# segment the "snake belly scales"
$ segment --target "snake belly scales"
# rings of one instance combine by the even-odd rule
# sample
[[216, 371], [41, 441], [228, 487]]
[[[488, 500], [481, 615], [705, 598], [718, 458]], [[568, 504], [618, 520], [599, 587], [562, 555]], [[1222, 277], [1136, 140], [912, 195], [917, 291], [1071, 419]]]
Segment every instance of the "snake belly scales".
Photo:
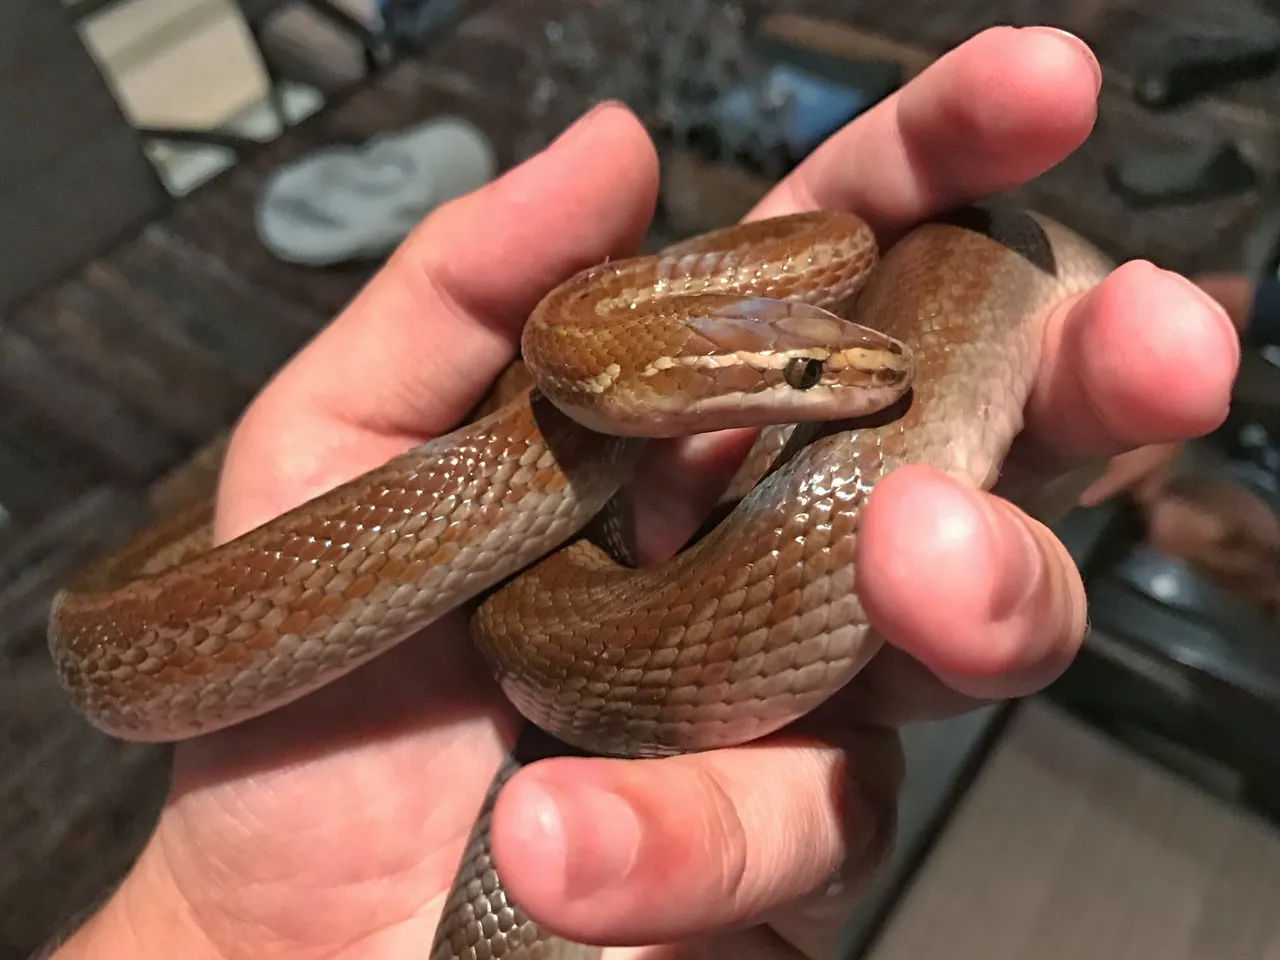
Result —
[[[98, 728], [121, 739], [170, 742], [216, 730], [275, 709], [347, 673], [461, 604], [476, 602], [471, 631], [505, 693], [527, 720], [572, 748], [615, 757], [656, 757], [743, 743], [780, 729], [841, 689], [880, 648], [858, 601], [854, 561], [860, 510], [879, 478], [901, 465], [924, 462], [973, 487], [989, 489], [1018, 430], [1040, 354], [1044, 319], [1055, 304], [1098, 283], [1111, 263], [1082, 238], [1040, 215], [988, 202], [913, 227], [881, 255], [869, 227], [851, 214], [811, 213], [738, 224], [653, 254], [585, 269], [544, 297], [525, 325], [520, 352], [535, 385], [491, 411], [225, 544], [210, 548], [208, 527], [176, 519], [162, 523], [80, 574], [53, 601], [48, 639], [61, 681], [77, 708]], [[630, 567], [580, 533], [623, 489], [647, 437], [689, 434], [734, 426], [765, 428], [732, 486], [740, 497], [725, 519], [667, 563]], [[429, 952], [433, 960], [594, 958], [600, 949], [562, 940], [529, 918], [504, 892], [488, 849], [488, 818], [498, 790], [519, 764], [510, 757], [488, 790]], [[763, 469], [797, 423], [828, 427], [771, 469]]]

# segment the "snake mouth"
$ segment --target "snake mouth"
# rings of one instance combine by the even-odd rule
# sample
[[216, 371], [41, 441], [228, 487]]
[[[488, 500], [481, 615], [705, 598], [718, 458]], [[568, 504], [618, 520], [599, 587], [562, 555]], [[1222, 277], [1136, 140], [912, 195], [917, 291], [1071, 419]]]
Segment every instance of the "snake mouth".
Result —
[[[867, 417], [894, 406], [910, 390], [906, 377], [883, 384], [871, 382], [853, 385], [837, 383], [816, 384], [800, 389], [782, 379], [745, 395], [716, 395], [680, 400], [668, 398], [656, 399], [647, 404], [644, 416], [628, 427], [643, 435], [654, 437], [676, 437], [728, 429], [769, 427], [780, 424], [821, 421], [851, 421]], [[607, 429], [611, 432], [619, 428], [611, 421]]]

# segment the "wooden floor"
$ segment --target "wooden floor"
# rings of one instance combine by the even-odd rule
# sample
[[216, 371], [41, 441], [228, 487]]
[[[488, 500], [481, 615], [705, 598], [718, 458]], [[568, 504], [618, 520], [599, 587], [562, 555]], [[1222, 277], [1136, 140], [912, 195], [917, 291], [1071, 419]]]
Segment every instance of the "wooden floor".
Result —
[[[496, 0], [464, 25], [458, 36], [425, 59], [406, 61], [187, 199], [132, 240], [0, 321], [0, 500], [13, 514], [13, 524], [0, 535], [0, 926], [0, 960], [25, 957], [63, 910], [83, 902], [121, 873], [148, 830], [165, 781], [165, 751], [117, 745], [92, 733], [64, 706], [45, 656], [43, 630], [51, 593], [71, 569], [157, 513], [157, 484], [225, 430], [269, 375], [347, 302], [371, 274], [371, 264], [321, 270], [288, 267], [267, 256], [254, 236], [252, 210], [257, 190], [272, 168], [323, 143], [359, 140], [445, 111], [466, 114], [491, 136], [505, 165], [530, 138], [532, 120], [522, 108], [545, 21], [567, 8], [570, 0]], [[1148, 114], [1134, 106], [1126, 92], [1132, 51], [1182, 24], [1248, 22], [1245, 0], [1208, 4], [1185, 0], [1153, 6], [1134, 0], [1094, 0], [1068, 5], [1043, 0], [865, 3], [814, 0], [752, 6], [812, 10], [935, 52], [992, 22], [1057, 22], [1092, 40], [1103, 55], [1108, 78], [1098, 131], [1075, 156], [1022, 192], [1030, 201], [1088, 234], [1119, 257], [1145, 256], [1182, 271], [1232, 262], [1257, 212], [1276, 199], [1274, 193], [1255, 192], [1227, 200], [1140, 212], [1125, 207], [1106, 185], [1102, 167], [1131, 148], [1175, 145], [1228, 134], [1243, 143], [1269, 177], [1280, 162], [1280, 83], [1270, 81], [1219, 95], [1170, 116]], [[719, 212], [728, 219], [746, 207], [750, 186]], [[560, 106], [569, 116], [590, 105], [591, 90]], [[705, 195], [718, 192], [711, 176]]]

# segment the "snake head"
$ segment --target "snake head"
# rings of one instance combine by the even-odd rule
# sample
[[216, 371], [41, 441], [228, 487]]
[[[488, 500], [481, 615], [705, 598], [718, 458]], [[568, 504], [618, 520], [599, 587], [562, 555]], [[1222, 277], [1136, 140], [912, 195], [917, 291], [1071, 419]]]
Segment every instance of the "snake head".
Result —
[[903, 343], [876, 330], [845, 319], [822, 307], [800, 301], [718, 294], [669, 297], [630, 324], [619, 322], [598, 327], [594, 346], [574, 341], [573, 357], [592, 359], [551, 378], [544, 370], [542, 379], [559, 387], [551, 399], [577, 421], [599, 432], [648, 437], [673, 437], [733, 428], [863, 417], [888, 409], [908, 391], [914, 379], [914, 357]]
[[878, 413], [900, 399], [912, 385], [915, 367], [911, 351], [901, 342], [872, 328], [847, 320], [824, 308], [804, 302], [764, 298], [729, 300], [689, 316], [686, 322], [692, 335], [670, 369], [682, 366], [706, 380], [698, 389], [688, 389], [699, 398], [693, 406], [718, 429], [791, 422], [845, 419]]

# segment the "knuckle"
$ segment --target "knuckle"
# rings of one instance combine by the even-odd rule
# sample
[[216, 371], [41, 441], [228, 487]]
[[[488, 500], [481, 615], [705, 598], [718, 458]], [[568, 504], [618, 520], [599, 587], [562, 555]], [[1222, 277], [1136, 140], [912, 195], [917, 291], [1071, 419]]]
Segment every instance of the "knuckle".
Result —
[[702, 838], [705, 845], [703, 862], [710, 866], [709, 879], [714, 886], [716, 896], [736, 913], [748, 902], [754, 899], [750, 886], [749, 865], [749, 837], [741, 810], [735, 801], [733, 788], [713, 766], [697, 767], [696, 788], [703, 821]]

